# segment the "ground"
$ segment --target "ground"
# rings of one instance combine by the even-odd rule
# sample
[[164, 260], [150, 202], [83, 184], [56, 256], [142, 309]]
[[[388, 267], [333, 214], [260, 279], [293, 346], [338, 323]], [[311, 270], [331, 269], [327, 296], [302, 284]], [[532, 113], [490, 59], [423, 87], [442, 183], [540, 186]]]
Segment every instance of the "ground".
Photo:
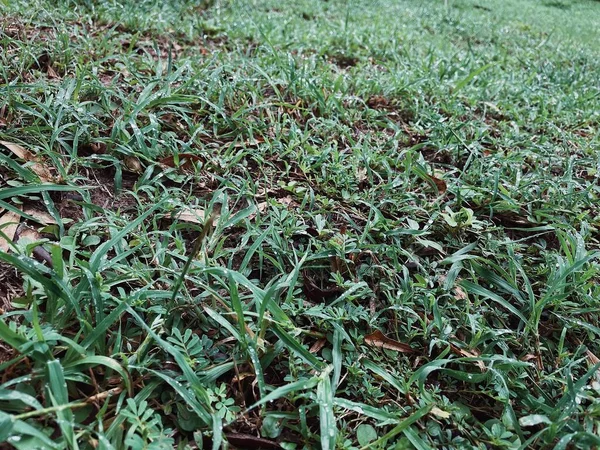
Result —
[[169, 0], [0, 0], [0, 272], [0, 437], [6, 448], [30, 449], [255, 448], [275, 449], [584, 448], [600, 447], [600, 286], [599, 244], [600, 2], [592, 0], [267, 0], [262, 2]]

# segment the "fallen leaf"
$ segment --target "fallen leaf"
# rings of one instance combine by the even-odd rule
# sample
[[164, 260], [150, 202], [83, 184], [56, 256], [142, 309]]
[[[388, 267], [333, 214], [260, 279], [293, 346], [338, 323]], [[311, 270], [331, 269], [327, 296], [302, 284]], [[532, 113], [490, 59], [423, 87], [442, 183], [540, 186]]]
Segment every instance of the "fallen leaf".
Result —
[[454, 295], [455, 299], [460, 300], [465, 300], [469, 297], [468, 296], [462, 287], [458, 285], [457, 284], [454, 288]]
[[48, 213], [43, 211], [40, 211], [36, 209], [31, 207], [24, 208], [24, 213], [29, 215], [36, 219], [40, 223], [44, 225], [49, 225], [57, 223], [55, 219]]
[[205, 162], [204, 158], [200, 157], [200, 156], [188, 153], [182, 153], [177, 156], [178, 160], [178, 164], [175, 163], [175, 156], [171, 155], [159, 161], [159, 164], [164, 167], [171, 168], [178, 168], [187, 172], [194, 172], [196, 168], [198, 162], [203, 163]]
[[268, 202], [261, 202], [257, 204], [257, 208], [258, 212], [263, 213], [268, 209]]
[[280, 198], [277, 199], [277, 202], [287, 207], [289, 207], [294, 201], [292, 197], [288, 195], [288, 196]]
[[204, 209], [198, 208], [192, 208], [186, 207], [181, 210], [175, 217], [177, 219], [181, 221], [200, 224], [204, 224], [205, 220], [205, 213]]
[[105, 399], [121, 393], [123, 389], [120, 387], [116, 387], [91, 396], [84, 400], [87, 403], [94, 403]]
[[322, 349], [325, 345], [327, 341], [325, 338], [321, 338], [314, 343], [309, 350], [310, 353], [316, 353]]
[[386, 337], [381, 331], [377, 330], [372, 333], [368, 335], [364, 338], [367, 345], [375, 347], [378, 347], [400, 352], [407, 353], [411, 353], [415, 351], [408, 345], [394, 340]]
[[277, 442], [262, 438], [256, 437], [252, 435], [248, 434], [236, 433], [225, 433], [228, 443], [238, 448], [251, 450], [256, 449], [268, 450], [272, 450], [283, 449]]
[[94, 153], [101, 154], [105, 154], [107, 151], [107, 146], [105, 143], [101, 142], [95, 142], [90, 144], [90, 148]]
[[[470, 351], [463, 349], [451, 344], [451, 350], [456, 354], [463, 357], [472, 358], [479, 358], [481, 355], [478, 350], [474, 349]], [[482, 373], [487, 369], [483, 361], [479, 360], [478, 361], [474, 361]]]
[[127, 170], [134, 173], [140, 174], [144, 171], [142, 166], [141, 163], [137, 157], [133, 156], [125, 156], [123, 161], [126, 169]]
[[430, 412], [432, 414], [440, 418], [446, 419], [450, 417], [451, 415], [449, 412], [441, 410], [441, 409], [437, 407], [433, 407]]
[[[25, 240], [31, 243], [36, 242], [42, 240], [42, 237], [37, 231], [22, 224], [17, 231], [15, 238], [17, 243], [21, 241], [21, 240]], [[33, 257], [40, 262], [45, 262], [48, 266], [53, 267], [52, 257], [48, 251], [41, 245], [37, 245], [32, 251]]]
[[6, 236], [0, 235], [0, 251], [4, 252], [8, 252], [10, 248], [9, 242], [12, 242], [21, 219], [20, 215], [11, 211], [7, 211], [4, 215], [0, 217], [0, 231]]
[[527, 362], [534, 359], [537, 359], [537, 356], [532, 354], [528, 354], [519, 359], [524, 362]]
[[519, 227], [524, 228], [535, 227], [540, 225], [529, 221], [526, 211], [521, 210], [517, 212], [511, 211], [495, 211], [491, 219], [495, 223], [507, 227]]
[[431, 175], [431, 179], [436, 186], [439, 193], [439, 194], [443, 194], [447, 191], [447, 186], [446, 182], [442, 179]]
[[236, 148], [241, 148], [254, 147], [260, 145], [258, 144], [264, 143], [264, 138], [260, 137], [254, 139], [236, 143], [233, 147]]
[[43, 165], [40, 161], [42, 161], [36, 155], [17, 144], [12, 143], [5, 141], [0, 141], [0, 143], [8, 149], [18, 157], [29, 162], [33, 162], [34, 163], [30, 166], [33, 172], [39, 177], [41, 181], [46, 182], [54, 182], [55, 180], [54, 176], [51, 173], [48, 168]]
[[334, 284], [329, 282], [329, 280], [322, 280], [317, 273], [313, 274], [308, 271], [303, 271], [303, 284], [302, 289], [307, 299], [312, 302], [319, 303], [335, 298], [339, 293], [343, 292], [343, 288]]
[[594, 354], [589, 350], [586, 350], [586, 354], [590, 363], [593, 365], [600, 363], [600, 359]]
[[52, 67], [53, 66], [49, 65], [47, 67], [47, 74], [49, 79], [56, 79], [60, 80], [61, 78]]

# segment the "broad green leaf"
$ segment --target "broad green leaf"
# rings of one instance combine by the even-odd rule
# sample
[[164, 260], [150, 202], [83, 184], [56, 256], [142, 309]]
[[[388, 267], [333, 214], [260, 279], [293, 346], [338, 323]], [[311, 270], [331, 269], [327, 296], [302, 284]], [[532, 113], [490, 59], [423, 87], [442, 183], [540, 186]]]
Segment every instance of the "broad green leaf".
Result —
[[357, 427], [356, 433], [357, 439], [360, 446], [365, 447], [370, 443], [376, 440], [378, 436], [377, 432], [373, 426], [368, 424], [362, 424]]

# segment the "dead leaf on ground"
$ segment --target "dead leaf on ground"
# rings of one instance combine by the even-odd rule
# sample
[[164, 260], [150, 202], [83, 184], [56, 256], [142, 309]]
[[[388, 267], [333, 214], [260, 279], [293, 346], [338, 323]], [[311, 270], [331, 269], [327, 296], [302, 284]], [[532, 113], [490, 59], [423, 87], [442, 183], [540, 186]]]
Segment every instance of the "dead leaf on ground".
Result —
[[[478, 358], [481, 356], [480, 352], [476, 349], [468, 350], [461, 348], [451, 344], [451, 350], [456, 354], [463, 357], [472, 358]], [[485, 364], [482, 360], [474, 361], [482, 373], [487, 369], [486, 368]]]
[[507, 227], [515, 227], [528, 228], [540, 225], [529, 221], [527, 217], [528, 213], [525, 211], [513, 212], [515, 211], [496, 211], [490, 219], [495, 223]]
[[5, 214], [0, 217], [0, 231], [6, 236], [0, 235], [0, 251], [4, 252], [8, 252], [11, 247], [9, 242], [12, 242], [21, 219], [20, 215], [16, 213], [8, 210]]
[[[452, 290], [453, 295], [456, 300], [464, 300], [468, 299], [468, 295], [464, 290], [459, 284], [455, 284]], [[439, 275], [437, 280], [439, 287], [445, 287], [447, 280], [447, 275]], [[456, 282], [460, 282], [461, 278], [457, 278]]]
[[264, 438], [260, 438], [249, 434], [235, 433], [225, 433], [226, 438], [229, 443], [237, 448], [253, 450], [253, 449], [272, 450], [277, 450], [282, 448], [277, 442], [269, 440]]
[[160, 160], [159, 163], [163, 168], [178, 168], [184, 171], [189, 172], [194, 172], [197, 166], [197, 162], [204, 163], [205, 159], [197, 155], [192, 154], [188, 153], [182, 153], [177, 155], [178, 163], [175, 162], [175, 155], [171, 155]]
[[460, 300], [464, 300], [468, 299], [468, 295], [460, 285], [456, 285], [453, 290], [455, 299]]
[[180, 212], [175, 215], [175, 218], [180, 221], [200, 224], [204, 224], [205, 220], [205, 210], [202, 208], [197, 208], [185, 207]]
[[288, 195], [288, 196], [276, 199], [278, 200], [276, 201], [284, 206], [288, 207], [294, 203], [294, 201], [292, 197]]
[[47, 67], [47, 74], [49, 79], [55, 79], [60, 80], [61, 78], [52, 67], [50, 64]]
[[43, 211], [38, 210], [32, 207], [28, 207], [24, 209], [24, 213], [29, 215], [36, 219], [40, 223], [44, 225], [52, 225], [57, 223], [55, 219], [48, 213]]
[[594, 354], [589, 350], [586, 350], [586, 354], [590, 363], [593, 365], [600, 363], [600, 359]]
[[[23, 239], [31, 243], [39, 241], [43, 239], [41, 235], [36, 230], [29, 227], [22, 223], [18, 228], [15, 237], [15, 241], [19, 242]], [[32, 251], [33, 257], [38, 261], [46, 264], [51, 267], [53, 267], [52, 257], [48, 251], [41, 245], [37, 245]]]
[[310, 353], [316, 353], [322, 349], [325, 345], [327, 341], [325, 338], [321, 338], [314, 343], [309, 350]]
[[331, 283], [327, 280], [323, 280], [320, 273], [312, 273], [305, 270], [303, 273], [303, 282], [302, 289], [308, 301], [320, 303], [334, 298], [344, 290], [341, 287]]
[[41, 161], [41, 159], [31, 152], [20, 145], [5, 141], [0, 141], [0, 143], [8, 149], [18, 157], [26, 161], [34, 163], [30, 167], [33, 172], [39, 177], [42, 182], [52, 182], [56, 181], [55, 178], [50, 171]]
[[430, 412], [432, 414], [440, 418], [445, 419], [449, 418], [451, 415], [449, 412], [441, 410], [441, 409], [437, 407], [433, 407]]
[[407, 344], [402, 343], [386, 337], [381, 331], [377, 330], [372, 333], [368, 335], [364, 338], [367, 345], [375, 347], [383, 348], [395, 351], [406, 353], [411, 353], [415, 351]]
[[255, 147], [265, 142], [264, 138], [262, 137], [257, 137], [257, 138], [250, 140], [248, 140], [234, 144], [233, 148], [240, 148]]
[[440, 194], [444, 194], [447, 190], [447, 186], [446, 182], [442, 179], [434, 176], [431, 176], [430, 178], [436, 186], [439, 193]]
[[142, 165], [138, 158], [134, 156], [125, 156], [123, 161], [124, 163], [125, 169], [131, 172], [139, 174], [143, 173], [144, 170]]
[[257, 208], [258, 212], [263, 213], [268, 209], [268, 202], [261, 202], [257, 204]]

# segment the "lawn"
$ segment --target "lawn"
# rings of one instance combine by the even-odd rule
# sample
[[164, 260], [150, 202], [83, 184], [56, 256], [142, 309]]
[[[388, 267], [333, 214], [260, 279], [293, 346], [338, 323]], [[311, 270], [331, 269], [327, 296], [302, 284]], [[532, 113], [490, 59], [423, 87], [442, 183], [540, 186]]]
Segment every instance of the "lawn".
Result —
[[592, 448], [600, 446], [600, 11], [600, 2], [592, 0], [448, 0], [213, 0], [0, 0], [0, 440], [2, 449], [293, 449]]

